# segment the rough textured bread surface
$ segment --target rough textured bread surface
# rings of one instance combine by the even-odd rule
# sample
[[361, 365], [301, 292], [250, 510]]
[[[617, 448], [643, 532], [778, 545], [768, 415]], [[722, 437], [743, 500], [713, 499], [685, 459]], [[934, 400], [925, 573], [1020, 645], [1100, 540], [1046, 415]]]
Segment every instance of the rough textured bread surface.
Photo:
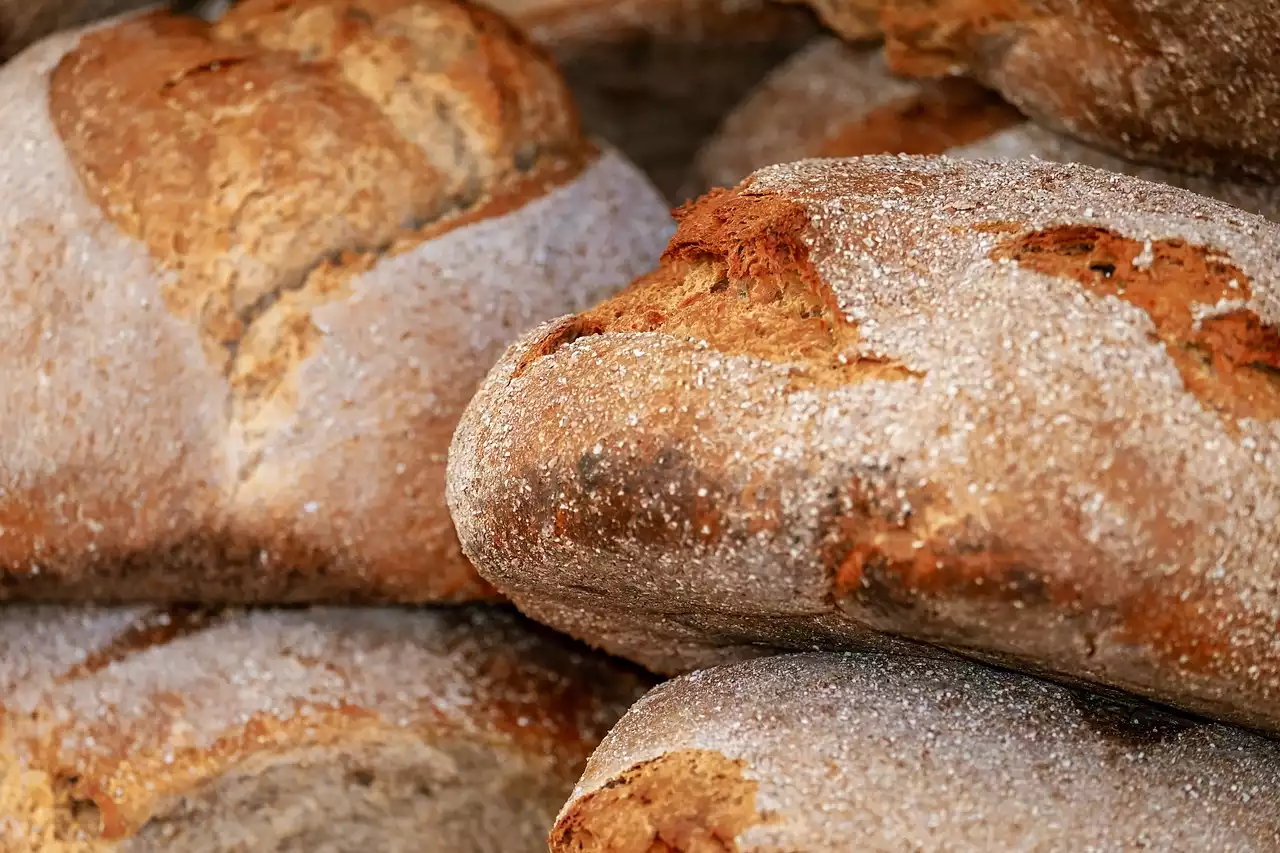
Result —
[[679, 202], [688, 198], [680, 192], [691, 158], [727, 111], [773, 68], [818, 32], [817, 23], [805, 8], [783, 6], [769, 0], [487, 0], [555, 55], [574, 93], [586, 130], [609, 141], [646, 171], [666, 197]]
[[0, 849], [30, 853], [285, 850], [370, 851], [537, 851], [591, 749], [647, 684], [639, 675], [503, 611], [483, 609], [237, 611], [10, 607], [0, 617], [0, 676], [7, 768], [0, 766]]
[[840, 34], [843, 38], [853, 41], [871, 40], [881, 37], [880, 7], [885, 0], [786, 0], [786, 2], [807, 3], [816, 11], [826, 25]]
[[30, 44], [58, 30], [78, 26], [97, 19], [155, 4], [153, 0], [0, 0], [0, 62], [7, 60]]
[[274, 3], [246, 0], [211, 28], [196, 20], [151, 13], [91, 32], [56, 36], [30, 49], [0, 71], [0, 422], [11, 437], [0, 454], [0, 598], [199, 600], [204, 601], [463, 600], [493, 594], [460, 555], [443, 499], [444, 457], [455, 420], [490, 364], [522, 328], [606, 296], [653, 262], [670, 232], [670, 216], [648, 181], [618, 153], [595, 151], [580, 135], [570, 99], [552, 64], [491, 12], [444, 0]]
[[450, 448], [449, 501], [465, 550], [484, 576], [537, 619], [666, 673], [763, 653], [768, 648], [860, 648], [885, 636], [921, 641], [1060, 677], [1120, 688], [1217, 717], [1280, 732], [1280, 354], [1280, 226], [1191, 193], [1089, 168], [1028, 161], [1002, 164], [920, 156], [808, 161], [759, 171], [735, 190], [714, 192], [687, 209], [659, 268], [593, 310], [543, 325], [507, 351], [466, 411]]
[[1221, 180], [1132, 163], [1023, 120], [1018, 112], [988, 91], [960, 77], [928, 82], [898, 77], [887, 71], [880, 51], [847, 45], [835, 39], [819, 39], [779, 68], [726, 117], [716, 133], [699, 152], [686, 185], [686, 194], [695, 197], [714, 187], [733, 186], [757, 168], [814, 157], [842, 157], [872, 154], [948, 154], [960, 158], [1006, 160], [1034, 157], [1059, 163], [1078, 163], [1188, 189], [1274, 219], [1280, 219], [1280, 184]]
[[[1270, 0], [878, 0], [890, 66], [902, 73], [924, 76], [970, 74], [998, 90], [1033, 119], [1127, 158], [1222, 177], [1249, 177], [1280, 183], [1280, 39], [1280, 3]], [[813, 0], [826, 19], [839, 29], [846, 15], [854, 23], [843, 31], [851, 38], [864, 37], [867, 0]]]
[[1028, 678], [962, 662], [945, 662], [870, 654], [811, 654], [770, 658], [701, 672], [661, 685], [628, 712], [596, 751], [552, 835], [553, 853], [621, 853], [731, 851], [737, 853], [929, 850], [941, 853], [1041, 853], [1199, 850], [1250, 853], [1280, 849], [1280, 745], [1254, 735], [1141, 707], [1108, 702]]

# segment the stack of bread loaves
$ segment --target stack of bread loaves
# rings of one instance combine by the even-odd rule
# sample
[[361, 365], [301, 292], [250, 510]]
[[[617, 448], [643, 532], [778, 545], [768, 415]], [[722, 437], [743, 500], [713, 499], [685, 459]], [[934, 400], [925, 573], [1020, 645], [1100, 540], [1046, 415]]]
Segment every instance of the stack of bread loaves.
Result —
[[140, 11], [142, 1], [1, 3], [0, 146], [0, 622], [0, 853], [202, 853], [547, 850], [562, 853], [1280, 851], [1280, 223], [1280, 0], [813, 0], [832, 30], [779, 66], [818, 19], [800, 5], [741, 0], [193, 0]]
[[[635, 706], [598, 749], [551, 835], [558, 851], [1280, 851], [1280, 513], [1280, 225], [1276, 164], [1280, 135], [1280, 3], [1163, 0], [1027, 0], [1020, 2], [857, 0], [816, 5], [850, 39], [886, 32], [888, 51], [823, 40], [777, 71], [721, 128], [691, 169], [689, 188], [709, 193], [686, 207], [660, 264], [613, 299], [529, 331], [502, 357], [463, 416], [449, 453], [449, 502], [466, 554], [528, 616], [676, 678]], [[903, 80], [891, 70], [943, 79]]]
[[[213, 24], [155, 9], [49, 37], [0, 67], [0, 416], [7, 437], [0, 458], [0, 726], [0, 851], [119, 851], [420, 850], [537, 851], [596, 742], [651, 680], [493, 606], [390, 608], [497, 599], [460, 554], [444, 501], [444, 460], [454, 423], [487, 368], [520, 329], [607, 296], [651, 263], [672, 231], [666, 206], [646, 178], [621, 155], [586, 138], [554, 64], [497, 15], [455, 0], [248, 1]], [[328, 609], [238, 606], [327, 603]]]

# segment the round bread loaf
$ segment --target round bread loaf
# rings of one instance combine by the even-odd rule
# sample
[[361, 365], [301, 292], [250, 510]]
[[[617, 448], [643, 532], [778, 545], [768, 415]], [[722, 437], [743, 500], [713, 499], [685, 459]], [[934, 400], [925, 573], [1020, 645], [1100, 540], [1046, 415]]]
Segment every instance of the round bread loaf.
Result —
[[771, 74], [750, 96], [728, 114], [715, 135], [701, 148], [685, 186], [684, 196], [695, 197], [714, 187], [733, 186], [759, 167], [816, 157], [842, 157], [872, 154], [942, 154], [971, 159], [1013, 160], [1031, 157], [1062, 163], [1079, 163], [1189, 189], [1273, 219], [1280, 219], [1280, 185], [1223, 180], [1141, 165], [1111, 155], [1029, 122], [995, 94], [963, 78], [924, 81], [899, 77], [887, 71], [880, 51], [847, 45], [834, 38], [819, 39]]
[[591, 751], [615, 720], [652, 682], [505, 612], [474, 607], [431, 611], [330, 609], [244, 612], [187, 609], [11, 607], [0, 614], [0, 681], [5, 747], [0, 770], [0, 848], [11, 853], [119, 853], [321, 850], [345, 853], [380, 851], [537, 851]]
[[841, 853], [848, 851], [937, 851], [941, 853], [1067, 853], [1071, 851], [1259, 851], [1280, 849], [1280, 745], [1237, 730], [1080, 694], [1029, 678], [969, 664], [869, 654], [807, 655], [776, 657], [705, 671], [661, 685], [628, 712], [597, 750], [552, 833], [552, 853], [647, 853], [651, 851], [703, 851]]
[[487, 0], [555, 56], [579, 105], [585, 129], [617, 146], [648, 174], [670, 199], [685, 201], [680, 192], [691, 159], [728, 110], [741, 100], [768, 72], [816, 34], [820, 28], [806, 8], [783, 6], [770, 0]]
[[1224, 719], [1280, 730], [1280, 226], [1188, 192], [1086, 167], [1027, 161], [1006, 164], [921, 157], [869, 157], [774, 166], [688, 207], [660, 267], [597, 308], [532, 330], [501, 359], [464, 415], [450, 450], [449, 500], [465, 551], [485, 576], [534, 618], [667, 674], [783, 648], [862, 648], [886, 636], [926, 642], [1026, 669], [1116, 687]]
[[196, 19], [153, 13], [80, 34], [59, 35], [29, 49], [0, 72], [0, 421], [10, 438], [0, 452], [0, 598], [182, 601], [461, 600], [493, 595], [460, 554], [444, 501], [444, 458], [455, 421], [486, 371], [519, 330], [605, 297], [651, 264], [673, 229], [664, 203], [641, 173], [616, 153], [597, 150], [581, 136], [569, 97], [552, 64], [495, 15], [453, 0], [245, 0], [212, 28]]
[[[1129, 159], [1220, 177], [1253, 178], [1280, 183], [1280, 15], [1278, 0], [877, 0], [891, 68], [918, 77], [969, 74], [999, 91], [1034, 120]], [[811, 0], [827, 21], [851, 38], [865, 38], [872, 0]]]

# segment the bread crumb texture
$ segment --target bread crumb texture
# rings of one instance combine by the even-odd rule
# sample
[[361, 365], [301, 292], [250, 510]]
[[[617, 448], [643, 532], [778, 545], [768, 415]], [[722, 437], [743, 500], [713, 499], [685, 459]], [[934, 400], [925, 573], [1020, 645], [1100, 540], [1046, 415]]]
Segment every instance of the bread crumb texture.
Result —
[[589, 794], [573, 802], [557, 822], [550, 839], [553, 853], [736, 853], [740, 850], [736, 840], [745, 829], [762, 821], [755, 804], [757, 783], [744, 777], [745, 762], [733, 760], [714, 750], [677, 750], [634, 765]]
[[[773, 166], [687, 210], [661, 269], [601, 308], [526, 336], [496, 368], [459, 426], [450, 465], [450, 501], [465, 550], [485, 576], [522, 608], [560, 629], [666, 673], [769, 648], [860, 648], [879, 637], [933, 643], [1026, 668], [1117, 687], [1229, 720], [1280, 730], [1280, 493], [1276, 350], [1280, 313], [1280, 233], [1274, 223], [1185, 191], [1082, 166], [879, 156]], [[687, 316], [679, 307], [694, 294], [703, 299]]]
[[[322, 609], [276, 612], [136, 608], [128, 610], [13, 606], [0, 624], [0, 686], [8, 747], [0, 756], [0, 839], [32, 837], [31, 853], [73, 853], [155, 831], [198, 834], [203, 793], [226, 783], [226, 802], [213, 810], [224, 820], [263, 831], [261, 808], [274, 809], [276, 800], [293, 803], [290, 825], [266, 823], [282, 840], [350, 836], [390, 840], [408, 818], [388, 819], [382, 836], [373, 791], [347, 793], [340, 816], [319, 811], [323, 796], [306, 794], [337, 765], [343, 784], [370, 787], [378, 777], [395, 775], [394, 755], [424, 756], [434, 781], [417, 794], [426, 809], [435, 784], [455, 817], [447, 830], [489, 838], [501, 829], [465, 827], [465, 817], [502, 779], [520, 777], [523, 791], [513, 802], [494, 803], [511, 821], [546, 820], [536, 828], [539, 842], [592, 748], [651, 681], [625, 666], [595, 656], [506, 612], [474, 607], [428, 612]], [[474, 762], [471, 770], [449, 769], [453, 760]]]
[[163, 292], [168, 309], [198, 325], [210, 360], [230, 378], [237, 420], [249, 421], [279, 393], [291, 402], [296, 366], [313, 352], [321, 335], [311, 317], [316, 306], [350, 296], [349, 282], [384, 257], [411, 249], [466, 211], [537, 177], [545, 187], [579, 172], [588, 155], [566, 90], [549, 62], [494, 14], [455, 0], [365, 0], [357, 2], [249, 0], [238, 4], [215, 25], [158, 11], [87, 35], [57, 66], [50, 81], [50, 112], [81, 180], [117, 228], [144, 242], [162, 268], [174, 274]]

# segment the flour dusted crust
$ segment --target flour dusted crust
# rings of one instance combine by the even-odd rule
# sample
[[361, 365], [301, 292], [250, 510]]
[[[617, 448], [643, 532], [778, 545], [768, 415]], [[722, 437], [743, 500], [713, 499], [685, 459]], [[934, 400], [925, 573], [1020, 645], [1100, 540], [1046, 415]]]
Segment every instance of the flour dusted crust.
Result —
[[1188, 189], [1273, 219], [1280, 219], [1280, 184], [1225, 180], [1143, 165], [1117, 157], [1021, 118], [1020, 114], [989, 91], [958, 77], [929, 82], [890, 74], [879, 50], [848, 45], [833, 38], [818, 40], [778, 69], [730, 114], [698, 154], [689, 179], [687, 195], [693, 196], [718, 186], [732, 186], [760, 167], [814, 157], [840, 157], [870, 154], [948, 154], [958, 158], [1004, 160], [1033, 157], [1060, 163], [1078, 163]]
[[[16, 819], [5, 827], [5, 843], [41, 837], [40, 853], [78, 844], [90, 850], [280, 849], [322, 837], [330, 850], [354, 850], [351, 839], [363, 836], [373, 849], [407, 849], [425, 834], [447, 848], [465, 850], [537, 850], [592, 748], [646, 685], [639, 676], [502, 611], [474, 608], [428, 611], [327, 609], [243, 612], [193, 609], [9, 607], [0, 621], [0, 682], [10, 772], [0, 792], [18, 802], [19, 780], [26, 803], [44, 802], [25, 825]], [[222, 830], [222, 847], [208, 838]], [[435, 808], [436, 826], [424, 816]]]
[[872, 654], [809, 654], [777, 657], [701, 672], [661, 685], [628, 712], [596, 751], [552, 835], [553, 853], [643, 853], [650, 850], [776, 851], [930, 850], [965, 853], [1088, 850], [1270, 850], [1280, 844], [1280, 750], [1274, 742], [1233, 729], [1083, 695], [1047, 683], [958, 661], [945, 662]]
[[1273, 223], [1184, 191], [1084, 167], [1028, 161], [1001, 164], [940, 158], [869, 157], [774, 166], [687, 209], [660, 267], [596, 309], [542, 326], [507, 351], [464, 416], [451, 448], [450, 504], [465, 549], [483, 575], [538, 619], [661, 671], [676, 672], [782, 648], [847, 648], [913, 639], [1063, 678], [1120, 688], [1224, 719], [1280, 731], [1280, 532], [1280, 431], [1279, 232]]
[[[1280, 180], [1280, 44], [1273, 36], [1280, 28], [1280, 3], [1271, 0], [924, 0], [815, 0], [814, 4], [839, 31], [844, 15], [856, 22], [865, 17], [867, 5], [877, 5], [891, 67], [900, 72], [923, 76], [969, 74], [995, 88], [1036, 121], [1130, 159], [1215, 176]], [[850, 38], [863, 38], [867, 27], [859, 22], [842, 30]]]
[[0, 417], [12, 439], [0, 453], [0, 597], [233, 601], [462, 600], [493, 595], [459, 553], [442, 497], [445, 453], [454, 421], [485, 371], [515, 334], [540, 320], [602, 298], [650, 264], [671, 231], [665, 205], [638, 171], [614, 151], [595, 149], [581, 136], [570, 100], [550, 61], [492, 13], [444, 0], [274, 3], [246, 0], [211, 28], [196, 20], [154, 13], [40, 43], [0, 70], [0, 248], [5, 260], [0, 299]]

